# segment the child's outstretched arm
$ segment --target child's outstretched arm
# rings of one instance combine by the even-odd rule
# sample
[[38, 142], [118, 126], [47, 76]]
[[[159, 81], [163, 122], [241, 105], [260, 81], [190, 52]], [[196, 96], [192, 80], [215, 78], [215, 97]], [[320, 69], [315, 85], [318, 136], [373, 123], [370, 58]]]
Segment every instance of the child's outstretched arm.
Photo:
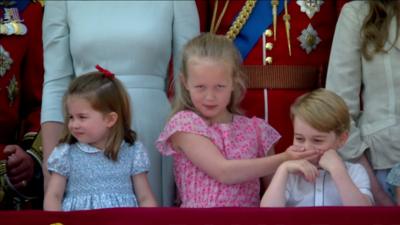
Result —
[[193, 163], [195, 165], [210, 176], [222, 183], [229, 184], [234, 184], [273, 174], [277, 167], [284, 161], [296, 158], [303, 158], [315, 154], [315, 151], [290, 152], [290, 151], [267, 157], [251, 159], [230, 160], [225, 158], [221, 153], [216, 145], [212, 143], [209, 139], [203, 136], [184, 132], [178, 132], [171, 136], [172, 145], [179, 151], [182, 151]]
[[[261, 180], [263, 187], [268, 187], [273, 177], [273, 172], [272, 174], [262, 177], [261, 176]], [[276, 155], [275, 154], [275, 152], [274, 145], [267, 153], [268, 158], [270, 156]]]
[[132, 176], [132, 181], [134, 185], [134, 191], [136, 195], [136, 197], [140, 207], [156, 207], [157, 203], [153, 194], [149, 183], [147, 177], [147, 173], [143, 172]]
[[329, 172], [333, 179], [339, 194], [340, 194], [342, 202], [344, 206], [371, 206], [372, 204], [368, 196], [360, 191], [360, 190], [353, 181], [350, 176], [342, 159], [338, 154], [336, 150], [327, 150], [322, 156], [319, 162], [319, 164], [321, 167]]
[[272, 180], [261, 201], [260, 207], [282, 207], [286, 206], [286, 198], [285, 194], [287, 181], [288, 179], [289, 173], [299, 172], [303, 174], [305, 179], [311, 182], [315, 180], [318, 175], [318, 169], [307, 160], [291, 160], [282, 163], [278, 168]]
[[47, 188], [44, 199], [44, 210], [51, 211], [59, 211], [63, 210], [61, 206], [65, 189], [67, 178], [55, 172], [52, 172], [50, 176], [49, 182]]

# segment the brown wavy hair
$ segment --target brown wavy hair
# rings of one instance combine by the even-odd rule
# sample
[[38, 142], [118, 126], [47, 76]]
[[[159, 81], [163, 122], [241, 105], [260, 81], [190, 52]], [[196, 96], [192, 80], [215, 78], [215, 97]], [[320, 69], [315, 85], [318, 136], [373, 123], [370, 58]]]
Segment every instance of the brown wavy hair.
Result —
[[[367, 60], [371, 60], [375, 54], [382, 52], [384, 53], [391, 49], [384, 49], [384, 46], [388, 39], [389, 34], [390, 24], [394, 16], [397, 19], [395, 23], [399, 24], [400, 13], [398, 1], [394, 0], [368, 0], [369, 7], [369, 11], [367, 15], [364, 20], [361, 30], [361, 51], [363, 55]], [[399, 26], [396, 26], [396, 38], [394, 42], [391, 47], [392, 48], [395, 44], [399, 36]]]
[[64, 134], [60, 140], [60, 143], [64, 143], [73, 144], [79, 141], [69, 132], [68, 128], [69, 118], [66, 103], [67, 99], [72, 96], [82, 98], [88, 101], [94, 110], [98, 111], [104, 114], [115, 112], [118, 116], [117, 122], [111, 129], [110, 135], [108, 138], [104, 152], [107, 157], [115, 161], [117, 160], [120, 147], [123, 140], [132, 145], [136, 142], [136, 133], [130, 128], [131, 120], [131, 113], [129, 97], [121, 82], [116, 78], [110, 78], [99, 72], [90, 72], [90, 73], [77, 77], [71, 82], [63, 100], [65, 121], [64, 126]]

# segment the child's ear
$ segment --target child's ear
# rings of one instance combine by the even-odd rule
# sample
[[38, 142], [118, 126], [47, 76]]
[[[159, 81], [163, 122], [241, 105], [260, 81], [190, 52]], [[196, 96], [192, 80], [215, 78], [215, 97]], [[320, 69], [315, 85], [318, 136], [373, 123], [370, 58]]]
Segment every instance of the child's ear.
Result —
[[105, 118], [107, 126], [108, 127], [110, 128], [114, 126], [118, 119], [118, 114], [115, 112], [111, 112], [107, 114], [106, 114]]
[[347, 141], [349, 136], [349, 132], [347, 131], [346, 131], [342, 133], [339, 137], [338, 149], [342, 147], [346, 144]]

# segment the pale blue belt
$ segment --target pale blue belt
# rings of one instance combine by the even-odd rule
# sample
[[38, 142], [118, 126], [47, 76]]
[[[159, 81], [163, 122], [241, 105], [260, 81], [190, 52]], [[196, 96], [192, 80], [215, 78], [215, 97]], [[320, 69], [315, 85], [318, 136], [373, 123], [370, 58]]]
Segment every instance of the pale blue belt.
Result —
[[165, 90], [165, 78], [159, 76], [153, 75], [138, 75], [134, 74], [126, 75], [119, 75], [119, 73], [116, 77], [120, 80], [127, 89], [134, 88], [141, 88], [158, 89]]

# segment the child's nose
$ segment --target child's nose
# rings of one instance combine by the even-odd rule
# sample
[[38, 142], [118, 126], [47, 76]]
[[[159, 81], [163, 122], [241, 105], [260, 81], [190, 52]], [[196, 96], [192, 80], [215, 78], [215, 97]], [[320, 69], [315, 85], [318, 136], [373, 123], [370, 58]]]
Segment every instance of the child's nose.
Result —
[[306, 142], [304, 147], [305, 147], [306, 150], [316, 150], [315, 146], [310, 142]]
[[210, 90], [208, 92], [207, 90], [206, 96], [206, 100], [214, 100], [215, 99], [215, 95], [214, 91]]
[[79, 127], [79, 123], [78, 122], [74, 120], [70, 120], [69, 123], [70, 128], [75, 128]]

